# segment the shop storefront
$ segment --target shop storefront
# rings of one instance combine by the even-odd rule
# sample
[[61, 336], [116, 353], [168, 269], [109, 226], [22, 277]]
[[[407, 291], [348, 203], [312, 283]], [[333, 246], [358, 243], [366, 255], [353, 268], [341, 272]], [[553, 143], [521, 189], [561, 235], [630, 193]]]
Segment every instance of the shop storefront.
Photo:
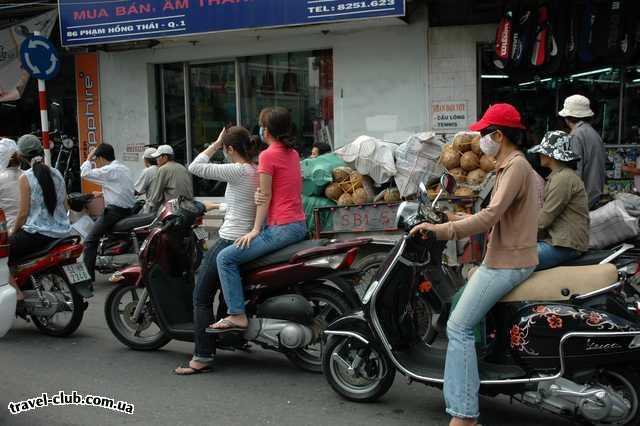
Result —
[[[595, 116], [590, 122], [601, 135], [608, 151], [607, 174], [607, 192], [629, 191], [633, 189], [633, 178], [621, 172], [622, 164], [634, 162], [640, 153], [640, 57], [637, 40], [626, 33], [638, 34], [639, 20], [628, 19], [623, 15], [637, 16], [636, 1], [600, 1], [588, 19], [594, 26], [586, 29], [573, 22], [586, 16], [581, 1], [561, 2], [539, 2], [541, 7], [549, 5], [550, 9], [518, 9], [512, 11], [511, 31], [506, 33], [497, 31], [504, 28], [505, 10], [498, 7], [483, 9], [485, 18], [492, 23], [480, 25], [455, 25], [457, 18], [447, 17], [443, 10], [430, 10], [432, 25], [429, 30], [429, 91], [433, 108], [446, 102], [463, 103], [468, 106], [468, 115], [475, 118], [491, 104], [502, 102], [512, 103], [521, 111], [529, 131], [532, 142], [539, 142], [546, 130], [567, 129], [558, 116], [565, 98], [576, 93], [589, 97]], [[508, 60], [513, 61], [514, 44], [527, 28], [534, 36], [541, 34], [535, 23], [524, 29], [520, 23], [525, 15], [536, 22], [541, 13], [549, 13], [549, 32], [545, 33], [549, 44], [536, 46], [534, 37], [517, 65], [512, 62], [505, 67], [498, 58], [501, 47], [511, 53]], [[536, 3], [513, 1], [512, 5], [528, 5]], [[558, 7], [566, 7], [565, 11], [558, 12]], [[437, 128], [437, 122], [432, 121], [433, 128]], [[506, 36], [497, 39], [497, 33]], [[591, 37], [583, 35], [588, 30]]]
[[[308, 155], [314, 142], [327, 142], [335, 149], [348, 143], [363, 133], [391, 140], [428, 128], [426, 75], [427, 71], [427, 5], [409, 1], [401, 17], [393, 15], [397, 1], [366, 2], [367, 7], [374, 4], [389, 10], [390, 16], [371, 16], [365, 19], [319, 23], [304, 22], [294, 26], [266, 29], [240, 29], [236, 31], [199, 34], [123, 44], [104, 44], [99, 37], [90, 44], [99, 54], [102, 127], [103, 140], [116, 146], [118, 156], [136, 171], [142, 167], [139, 155], [145, 145], [168, 144], [173, 146], [178, 160], [186, 164], [215, 139], [223, 126], [237, 123], [257, 133], [257, 117], [263, 107], [275, 105], [289, 109], [294, 117], [294, 129], [300, 155]], [[225, 188], [214, 182], [196, 181], [196, 195], [201, 196], [219, 196]], [[64, 21], [64, 8], [60, 11]]]

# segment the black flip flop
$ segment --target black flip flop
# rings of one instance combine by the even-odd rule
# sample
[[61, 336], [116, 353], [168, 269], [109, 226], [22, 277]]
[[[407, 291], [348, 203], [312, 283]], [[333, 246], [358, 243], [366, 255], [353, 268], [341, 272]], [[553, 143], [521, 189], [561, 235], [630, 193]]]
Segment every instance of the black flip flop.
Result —
[[177, 368], [190, 369], [193, 371], [189, 373], [177, 373], [175, 368], [173, 371], [174, 374], [178, 376], [187, 376], [200, 374], [212, 372], [213, 370], [212, 366], [208, 365], [204, 367], [200, 368], [194, 368], [189, 365], [185, 366], [182, 366], [182, 365]]

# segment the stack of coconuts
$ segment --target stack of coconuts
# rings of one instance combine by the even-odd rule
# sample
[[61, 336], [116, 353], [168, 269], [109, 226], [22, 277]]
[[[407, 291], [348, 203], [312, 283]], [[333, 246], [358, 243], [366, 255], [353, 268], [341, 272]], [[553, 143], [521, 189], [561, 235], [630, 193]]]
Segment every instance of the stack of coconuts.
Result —
[[325, 196], [334, 201], [340, 206], [362, 204], [370, 203], [373, 199], [363, 186], [364, 176], [348, 167], [338, 167], [332, 171], [333, 181], [325, 190]]
[[[371, 203], [374, 199], [373, 182], [370, 177], [363, 175], [349, 167], [337, 167], [332, 171], [333, 182], [326, 187], [325, 192], [325, 196], [334, 201], [340, 206], [344, 206], [357, 205]], [[394, 202], [400, 199], [399, 193], [396, 188], [395, 191], [387, 191], [384, 196], [384, 202]]]
[[458, 188], [454, 195], [460, 197], [476, 195], [474, 189], [483, 184], [488, 173], [494, 171], [496, 166], [496, 161], [494, 157], [483, 155], [480, 146], [480, 134], [473, 132], [462, 132], [455, 135], [453, 143], [444, 146], [440, 160], [441, 164], [446, 168], [451, 175], [455, 177], [458, 184]]

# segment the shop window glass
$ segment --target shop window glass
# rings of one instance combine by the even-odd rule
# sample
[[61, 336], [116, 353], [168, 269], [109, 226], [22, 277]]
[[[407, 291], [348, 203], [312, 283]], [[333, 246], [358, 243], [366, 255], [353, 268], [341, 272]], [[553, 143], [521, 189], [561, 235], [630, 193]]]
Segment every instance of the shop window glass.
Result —
[[333, 60], [331, 50], [325, 51], [285, 53], [281, 54], [247, 57], [239, 59], [240, 98], [240, 108], [241, 124], [254, 133], [258, 134], [258, 115], [264, 107], [277, 106], [289, 109], [293, 115], [294, 131], [301, 156], [309, 155], [314, 141], [323, 141], [331, 144], [333, 131]]
[[165, 64], [160, 66], [160, 79], [161, 91], [159, 99], [161, 100], [161, 115], [160, 119], [161, 127], [162, 143], [171, 145], [174, 150], [176, 161], [184, 164], [186, 160], [185, 96], [184, 89], [184, 75], [182, 63], [175, 63], [171, 64]]
[[625, 143], [640, 144], [640, 66], [628, 67], [625, 77], [624, 117], [623, 126], [623, 140]]
[[[258, 114], [264, 107], [275, 106], [285, 107], [292, 112], [297, 147], [302, 157], [308, 156], [315, 141], [329, 143], [333, 148], [333, 58], [331, 49], [320, 51], [298, 52], [240, 58], [235, 61], [186, 64], [188, 89], [185, 94], [185, 63], [158, 65], [159, 75], [160, 128], [161, 139], [175, 148], [177, 160], [185, 165], [216, 139], [223, 126], [238, 124], [258, 135]], [[194, 178], [195, 196], [223, 196], [226, 185], [222, 182]], [[220, 151], [210, 161], [219, 163], [225, 161]], [[184, 99], [188, 98], [188, 121]]]
[[481, 114], [491, 105], [497, 103], [509, 103], [514, 105], [521, 113], [530, 133], [531, 142], [540, 141], [547, 131], [558, 129], [562, 124], [557, 116], [558, 101], [557, 96], [558, 81], [550, 78], [524, 80], [517, 81], [496, 70], [493, 64], [493, 46], [482, 46], [480, 50], [481, 70], [480, 80], [481, 98], [481, 108], [477, 113]]
[[[235, 124], [237, 120], [235, 62], [222, 62], [220, 63], [194, 64], [189, 66], [190, 88], [191, 150], [191, 159], [193, 159], [209, 145], [215, 141], [224, 126]], [[195, 196], [223, 196], [226, 186], [223, 182], [202, 179], [194, 177]], [[224, 162], [223, 154], [220, 150], [212, 160], [214, 162]]]
[[[531, 71], [529, 80], [522, 76], [517, 80], [498, 71], [493, 64], [493, 45], [481, 45], [480, 50], [480, 78], [481, 110], [483, 111], [492, 104], [498, 102], [510, 102], [520, 109], [534, 141], [539, 141], [546, 131], [557, 129], [568, 130], [562, 120], [558, 118], [557, 113], [562, 107], [565, 97], [580, 93], [590, 99], [595, 116], [590, 120], [592, 125], [601, 135], [605, 144], [620, 144], [619, 134], [621, 119], [620, 109], [621, 75], [623, 68], [615, 66], [601, 66], [591, 70], [575, 71], [566, 74], [546, 77], [538, 77]], [[628, 83], [625, 104], [631, 107], [631, 95], [634, 89], [632, 79]], [[626, 116], [632, 116], [634, 108]]]

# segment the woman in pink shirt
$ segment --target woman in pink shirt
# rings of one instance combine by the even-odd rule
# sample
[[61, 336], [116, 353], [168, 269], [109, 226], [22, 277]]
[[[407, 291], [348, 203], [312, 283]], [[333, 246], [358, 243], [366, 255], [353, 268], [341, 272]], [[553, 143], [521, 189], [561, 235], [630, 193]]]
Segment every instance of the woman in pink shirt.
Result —
[[210, 327], [218, 332], [243, 331], [248, 327], [248, 321], [245, 311], [245, 301], [240, 272], [240, 265], [305, 239], [307, 230], [301, 197], [302, 189], [302, 181], [299, 155], [295, 149], [292, 134], [292, 119], [288, 110], [280, 107], [264, 109], [260, 115], [260, 137], [269, 147], [260, 154], [258, 170], [259, 177], [258, 204], [253, 230], [219, 253], [217, 263], [222, 292], [228, 309], [228, 316]]

